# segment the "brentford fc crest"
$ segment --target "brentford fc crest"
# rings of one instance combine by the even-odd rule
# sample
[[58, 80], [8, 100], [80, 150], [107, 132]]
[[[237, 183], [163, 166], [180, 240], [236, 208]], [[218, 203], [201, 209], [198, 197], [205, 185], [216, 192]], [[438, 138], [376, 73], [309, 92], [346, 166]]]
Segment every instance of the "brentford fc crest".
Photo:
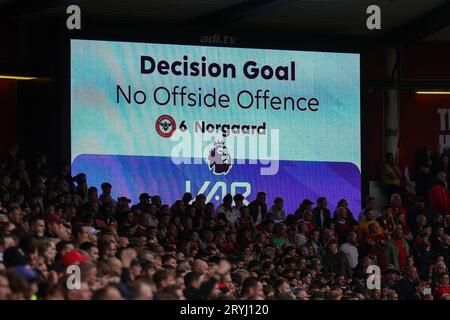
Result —
[[224, 142], [214, 142], [210, 150], [209, 151], [207, 160], [209, 169], [216, 175], [226, 175], [230, 170], [232, 166], [232, 161], [231, 156]]
[[174, 119], [171, 116], [167, 115], [161, 115], [156, 121], [155, 126], [157, 133], [161, 136], [165, 138], [167, 138], [171, 136], [175, 130], [176, 128], [176, 123]]

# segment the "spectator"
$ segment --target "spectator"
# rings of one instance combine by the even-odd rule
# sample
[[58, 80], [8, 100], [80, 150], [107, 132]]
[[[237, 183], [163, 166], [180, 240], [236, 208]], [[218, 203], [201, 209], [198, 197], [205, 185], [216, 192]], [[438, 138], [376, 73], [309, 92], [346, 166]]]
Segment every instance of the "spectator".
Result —
[[203, 281], [204, 275], [198, 272], [190, 272], [185, 275], [184, 279], [184, 283], [186, 287], [184, 291], [184, 295], [188, 300], [192, 300], [196, 296], [198, 291], [200, 288]]
[[376, 209], [376, 199], [373, 197], [367, 197], [366, 202], [366, 207], [362, 210], [360, 212], [358, 216], [358, 223], [366, 218], [365, 214], [365, 210], [368, 209], [373, 210], [373, 212], [375, 220], [377, 220], [381, 217], [381, 213]]
[[242, 300], [253, 300], [264, 299], [263, 284], [257, 278], [253, 277], [248, 277], [244, 282], [242, 286]]
[[233, 199], [232, 195], [231, 194], [227, 194], [223, 199], [223, 200], [222, 204], [218, 206], [216, 211], [217, 215], [222, 214], [227, 218], [227, 220], [233, 223], [239, 218], [235, 216], [236, 211], [233, 211], [232, 205]]
[[398, 295], [400, 300], [405, 300], [412, 299], [416, 291], [416, 286], [418, 281], [418, 277], [416, 268], [413, 266], [409, 266], [409, 267], [405, 269], [405, 276], [403, 279], [399, 280], [395, 286], [395, 291], [396, 291]]
[[230, 219], [228, 219], [232, 224], [236, 223], [236, 222], [240, 217], [240, 209], [244, 206], [243, 202], [244, 200], [244, 196], [243, 198], [242, 194], [236, 194], [233, 198], [235, 204], [232, 208], [232, 213]]
[[236, 224], [239, 229], [249, 228], [253, 229], [254, 227], [254, 221], [252, 215], [251, 215], [249, 207], [245, 206], [242, 206], [240, 210], [240, 219], [239, 217]]
[[403, 216], [404, 220], [407, 220], [407, 211], [405, 207], [403, 206], [402, 202], [402, 198], [400, 194], [392, 194], [391, 198], [390, 199], [390, 204], [392, 211], [392, 213], [394, 217], [400, 214]]
[[393, 230], [396, 228], [396, 224], [394, 219], [393, 212], [391, 206], [386, 206], [382, 211], [380, 216], [377, 220], [377, 221], [385, 234], [392, 234]]
[[45, 234], [45, 221], [39, 216], [35, 216], [30, 219], [29, 223], [30, 231], [31, 236], [32, 236], [36, 239], [43, 239]]
[[366, 209], [365, 212], [365, 216], [366, 218], [360, 222], [359, 222], [358, 226], [358, 230], [360, 238], [364, 238], [367, 234], [369, 230], [369, 225], [374, 225], [375, 227], [375, 233], [377, 234], [381, 234], [382, 230], [379, 224], [375, 219], [374, 221], [374, 211], [371, 209]]
[[131, 210], [134, 211], [137, 209], [139, 209], [142, 211], [147, 211], [150, 201], [151, 198], [148, 193], [141, 193], [139, 197], [139, 203], [131, 207]]
[[0, 300], [7, 300], [11, 298], [11, 290], [9, 280], [7, 275], [2, 269], [0, 272]]
[[261, 223], [265, 220], [267, 213], [266, 194], [263, 192], [258, 192], [256, 199], [250, 203], [248, 207], [250, 211], [250, 214], [252, 218], [254, 223], [257, 227], [261, 225]]
[[404, 188], [400, 185], [403, 178], [403, 175], [395, 162], [394, 153], [387, 153], [385, 157], [385, 164], [382, 170], [382, 181], [386, 192], [388, 197], [390, 198], [392, 194], [396, 193], [400, 194], [404, 193]]
[[400, 269], [400, 270], [404, 270], [407, 264], [407, 258], [410, 254], [410, 248], [407, 242], [404, 238], [403, 231], [401, 228], [398, 228], [394, 230], [393, 237], [393, 241], [395, 244], [397, 249], [398, 255], [398, 265]]
[[[0, 164], [0, 298], [23, 299], [187, 299], [346, 299], [431, 299], [432, 295], [422, 294], [429, 280], [434, 294], [447, 282], [440, 274], [448, 272], [450, 236], [450, 215], [446, 211], [432, 212], [426, 199], [416, 198], [413, 205], [409, 207], [410, 197], [404, 197], [406, 205], [402, 205], [402, 196], [394, 194], [377, 220], [375, 214], [375, 199], [368, 199], [363, 219], [355, 226], [345, 200], [340, 201], [332, 220], [325, 197], [321, 197], [313, 213], [310, 200], [303, 201], [295, 216], [287, 216], [277, 198], [274, 206], [267, 213], [266, 194], [261, 192], [249, 206], [245, 206], [243, 196], [238, 194], [234, 197], [235, 206], [231, 206], [233, 198], [228, 195], [218, 209], [200, 193], [192, 203], [192, 195], [187, 194], [174, 203], [164, 204], [158, 195], [141, 194], [140, 201], [132, 206], [129, 198], [119, 196], [116, 202], [111, 199], [112, 185], [104, 184], [99, 197], [96, 187], [88, 186], [86, 174], [68, 177], [66, 164], [53, 171], [45, 159], [39, 160], [34, 169], [29, 171], [27, 163], [16, 156], [10, 160], [20, 166], [22, 176], [29, 173], [31, 189], [27, 187], [26, 179], [19, 179]], [[64, 285], [67, 278], [64, 271], [70, 264], [78, 264], [82, 271], [81, 288], [67, 291]], [[380, 266], [382, 273], [382, 289], [368, 291], [364, 283], [367, 270], [373, 264]], [[70, 180], [76, 181], [77, 187], [72, 189]], [[412, 267], [416, 267], [416, 276], [412, 276]], [[407, 275], [400, 280], [401, 269]], [[450, 297], [443, 292], [439, 299]]]
[[336, 209], [334, 221], [335, 226], [335, 230], [337, 237], [341, 244], [342, 243], [343, 243], [347, 237], [347, 235], [352, 229], [354, 219], [349, 218], [348, 214], [348, 210], [344, 207], [340, 207]]
[[416, 223], [417, 217], [423, 215], [429, 221], [431, 221], [432, 217], [432, 213], [430, 209], [426, 205], [425, 198], [423, 197], [417, 196], [414, 204], [408, 211], [408, 218], [407, 222], [411, 227], [414, 231], [416, 228]]
[[116, 287], [112, 285], [108, 285], [108, 286], [99, 290], [94, 294], [93, 299], [96, 300], [123, 300], [123, 298], [119, 291]]
[[439, 171], [436, 175], [436, 182], [430, 187], [429, 192], [429, 196], [430, 206], [433, 211], [439, 212], [443, 213], [448, 211], [450, 207], [450, 199], [448, 191], [447, 182], [447, 175], [444, 171]]
[[284, 201], [282, 198], [278, 197], [276, 199], [275, 197], [274, 203], [270, 210], [269, 209], [269, 214], [273, 215], [274, 221], [276, 224], [282, 222], [284, 222], [286, 218], [286, 214], [283, 208], [284, 202]]
[[[384, 272], [384, 276], [382, 279], [381, 286], [382, 288], [386, 288], [393, 291], [395, 287], [395, 286], [399, 279], [399, 275], [394, 266], [392, 265], [387, 265]], [[398, 300], [398, 295], [397, 298]]]
[[291, 245], [291, 243], [288, 237], [288, 230], [287, 226], [283, 223], [279, 223], [275, 228], [274, 237], [272, 241], [272, 243], [275, 248], [280, 247], [284, 247], [290, 245]]
[[279, 279], [275, 281], [273, 286], [275, 294], [275, 298], [279, 300], [293, 299], [292, 294], [288, 281], [285, 279]]
[[438, 238], [441, 239], [436, 243], [435, 248], [435, 253], [443, 258], [443, 262], [444, 261], [446, 265], [450, 265], [450, 235], [444, 233], [443, 232], [442, 237]]
[[187, 192], [183, 194], [182, 201], [183, 202], [185, 207], [189, 205], [193, 198], [191, 193]]
[[434, 162], [433, 169], [433, 173], [435, 177], [437, 174], [437, 173], [441, 172], [445, 173], [447, 177], [448, 177], [450, 173], [449, 164], [449, 158], [447, 154], [446, 153], [442, 153], [444, 154], [441, 154], [439, 160]]
[[331, 220], [331, 216], [330, 212], [327, 208], [327, 200], [325, 197], [321, 197], [317, 199], [317, 207], [313, 209], [312, 213], [313, 213], [314, 224], [318, 227], [322, 229], [323, 229], [328, 226]]
[[445, 295], [450, 295], [449, 273], [440, 273], [438, 283], [435, 287], [434, 294], [433, 293], [434, 299], [439, 300]]
[[417, 240], [418, 240], [415, 250], [415, 259], [417, 263], [418, 272], [422, 279], [429, 280], [429, 272], [430, 268], [433, 264], [434, 256], [429, 238], [426, 234], [421, 234]]
[[336, 220], [337, 218], [338, 209], [340, 208], [344, 208], [346, 211], [347, 219], [349, 223], [353, 224], [357, 223], [356, 222], [354, 218], [353, 213], [348, 206], [348, 201], [345, 199], [341, 199], [338, 203], [335, 211], [333, 214], [333, 219]]
[[316, 230], [313, 230], [311, 234], [310, 244], [313, 250], [314, 255], [318, 257], [322, 257], [325, 253], [325, 250], [321, 242], [320, 241], [321, 236], [320, 231]]
[[432, 156], [432, 150], [426, 146], [419, 158], [417, 166], [416, 181], [415, 179], [416, 185], [416, 195], [428, 199], [428, 190], [430, 186], [431, 182], [432, 172], [432, 165], [433, 161]]
[[99, 260], [99, 251], [95, 244], [91, 242], [83, 242], [80, 246], [80, 250], [84, 251], [91, 261], [96, 262]]
[[352, 272], [346, 256], [342, 251], [338, 251], [338, 242], [335, 240], [331, 240], [328, 244], [328, 251], [322, 258], [322, 263], [325, 273], [332, 274], [343, 275], [347, 279], [351, 278]]
[[347, 241], [340, 246], [339, 250], [345, 254], [348, 261], [348, 263], [351, 269], [355, 269], [358, 263], [359, 255], [357, 247], [358, 244], [357, 239], [357, 234], [354, 232], [349, 232], [347, 236]]
[[304, 199], [297, 210], [295, 212], [295, 217], [298, 219], [303, 219], [305, 210], [311, 210], [313, 203], [308, 199]]
[[297, 246], [301, 246], [305, 245], [308, 241], [307, 232], [307, 226], [303, 223], [298, 223], [296, 226], [297, 231], [295, 237], [295, 242]]

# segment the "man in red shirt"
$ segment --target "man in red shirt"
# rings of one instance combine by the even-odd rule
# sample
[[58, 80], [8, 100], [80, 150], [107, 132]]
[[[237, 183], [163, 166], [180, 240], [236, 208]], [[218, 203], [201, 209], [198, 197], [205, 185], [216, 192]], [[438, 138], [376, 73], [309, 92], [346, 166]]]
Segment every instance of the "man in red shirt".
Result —
[[436, 176], [437, 182], [429, 188], [429, 197], [430, 205], [432, 210], [438, 212], [447, 212], [450, 207], [450, 200], [447, 187], [447, 176], [445, 172], [439, 171]]
[[443, 295], [450, 295], [449, 273], [441, 273], [439, 276], [439, 282], [436, 286], [434, 292], [434, 298], [437, 300], [441, 299]]
[[400, 270], [404, 270], [406, 266], [407, 262], [407, 258], [409, 254], [410, 249], [408, 244], [403, 235], [403, 231], [401, 228], [397, 228], [394, 230], [393, 237], [394, 243], [396, 244], [398, 251], [398, 260], [400, 268]]

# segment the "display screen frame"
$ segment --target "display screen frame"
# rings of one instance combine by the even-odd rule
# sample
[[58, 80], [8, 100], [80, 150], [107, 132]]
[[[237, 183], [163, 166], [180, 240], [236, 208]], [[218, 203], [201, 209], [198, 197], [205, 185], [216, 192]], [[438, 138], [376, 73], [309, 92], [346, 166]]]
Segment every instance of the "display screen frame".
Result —
[[[364, 125], [368, 120], [367, 108], [366, 53], [363, 45], [348, 46], [348, 42], [342, 46], [338, 39], [325, 44], [313, 40], [300, 43], [281, 38], [281, 39], [253, 37], [251, 33], [242, 36], [236, 33], [229, 35], [212, 31], [206, 33], [189, 30], [181, 36], [176, 32], [165, 30], [152, 36], [136, 34], [122, 30], [115, 35], [114, 28], [106, 31], [87, 33], [69, 33], [65, 35], [63, 48], [64, 64], [62, 78], [66, 80], [63, 81], [62, 94], [63, 104], [62, 123], [66, 129], [62, 134], [62, 140], [64, 157], [70, 164], [71, 154], [71, 60], [70, 44], [72, 39], [83, 40], [90, 40], [111, 41], [135, 43], [169, 44], [218, 47], [219, 46], [236, 48], [288, 50], [345, 53], [359, 53], [360, 63], [360, 128], [361, 180], [361, 206], [364, 207], [365, 203], [364, 199], [369, 195], [369, 180], [367, 176], [368, 168], [368, 127]], [[236, 41], [233, 45], [228, 45], [213, 43], [206, 43], [201, 41], [208, 37], [214, 40], [224, 36], [235, 37]]]

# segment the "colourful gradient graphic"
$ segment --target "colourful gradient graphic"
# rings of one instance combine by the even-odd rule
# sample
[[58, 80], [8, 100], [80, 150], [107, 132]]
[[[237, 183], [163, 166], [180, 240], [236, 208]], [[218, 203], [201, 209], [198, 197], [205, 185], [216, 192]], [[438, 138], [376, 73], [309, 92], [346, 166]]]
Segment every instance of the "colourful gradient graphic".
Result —
[[[330, 203], [336, 203], [341, 199], [341, 195], [345, 194], [350, 204], [357, 204], [360, 198], [360, 174], [358, 169], [354, 164], [344, 163], [310, 162], [290, 161], [281, 161], [279, 173], [273, 176], [260, 174], [261, 165], [235, 164], [226, 176], [213, 175], [206, 165], [189, 164], [175, 165], [169, 157], [151, 157], [92, 155], [83, 155], [74, 160], [73, 167], [74, 172], [82, 172], [86, 173], [91, 184], [98, 185], [105, 181], [109, 181], [115, 188], [114, 193], [131, 195], [133, 201], [138, 201], [138, 195], [145, 191], [151, 194], [161, 194], [167, 203], [171, 203], [178, 199], [186, 190], [186, 181], [190, 181], [191, 193], [197, 193], [206, 182], [210, 182], [204, 192], [208, 200], [217, 202], [233, 188], [236, 193], [244, 193], [248, 190], [245, 183], [251, 186], [250, 195], [246, 200], [252, 200], [258, 191], [267, 191], [269, 204], [277, 196], [282, 195], [287, 200], [285, 206], [286, 212], [294, 212], [304, 198], [316, 199], [326, 193]], [[110, 168], [107, 172], [98, 168]], [[215, 184], [224, 182], [216, 187], [214, 192]]]

